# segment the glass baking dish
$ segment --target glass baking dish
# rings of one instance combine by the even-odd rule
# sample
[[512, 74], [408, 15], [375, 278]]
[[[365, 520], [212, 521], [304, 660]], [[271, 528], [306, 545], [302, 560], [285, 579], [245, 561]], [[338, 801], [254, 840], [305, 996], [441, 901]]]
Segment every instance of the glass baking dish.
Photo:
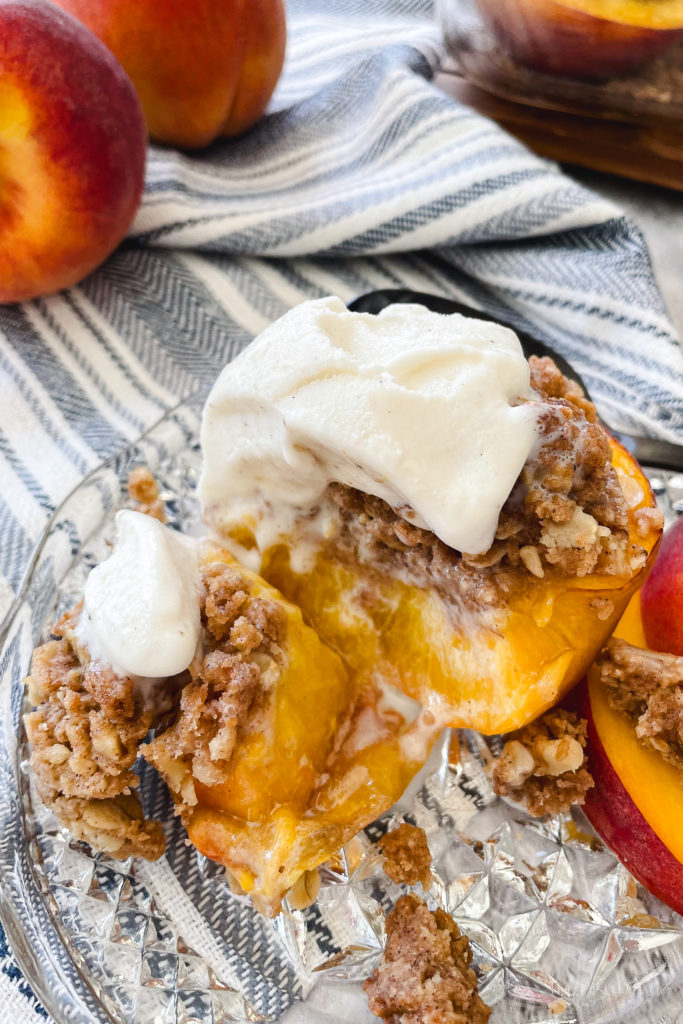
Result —
[[[532, 0], [500, 0], [496, 5], [489, 0], [437, 0], [437, 12], [449, 56], [446, 69], [454, 70], [475, 86], [502, 99], [535, 108], [644, 126], [651, 131], [661, 129], [661, 154], [683, 159], [683, 35], [677, 38], [661, 53], [638, 70], [628, 74], [616, 75], [604, 81], [593, 81], [535, 70], [514, 59], [511, 54], [514, 49], [531, 50], [527, 44], [531, 14], [515, 13], [541, 4]], [[605, 71], [586, 59], [586, 74], [600, 74]], [[505, 27], [512, 25], [523, 45], [518, 48]], [[565, 54], [558, 54], [556, 63], [571, 63]], [[566, 39], [556, 39], [554, 44], [568, 46]], [[592, 45], [586, 37], [586, 51]], [[656, 0], [642, 0], [651, 4]]]

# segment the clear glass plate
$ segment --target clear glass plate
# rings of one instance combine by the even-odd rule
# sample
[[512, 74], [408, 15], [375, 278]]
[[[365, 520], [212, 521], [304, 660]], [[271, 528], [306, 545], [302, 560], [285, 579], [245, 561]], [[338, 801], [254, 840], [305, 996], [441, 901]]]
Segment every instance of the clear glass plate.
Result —
[[[290, 1024], [372, 1021], [360, 986], [380, 958], [384, 934], [384, 913], [402, 891], [384, 878], [374, 844], [392, 820], [409, 819], [426, 829], [434, 861], [434, 884], [427, 896], [448, 910], [471, 940], [482, 997], [493, 1006], [492, 1023], [539, 1022], [679, 1021], [683, 990], [683, 920], [640, 887], [595, 836], [581, 812], [539, 823], [492, 795], [483, 767], [490, 749], [475, 733], [444, 734], [425, 769], [397, 805], [322, 869], [320, 896], [306, 912], [287, 909], [273, 923], [258, 916], [244, 898], [231, 894], [220, 868], [201, 857], [189, 845], [163, 785], [149, 768], [142, 767], [143, 802], [148, 813], [167, 821], [168, 852], [158, 863], [111, 860], [72, 840], [34, 796], [26, 766], [23, 682], [33, 646], [47, 635], [56, 616], [80, 596], [87, 571], [108, 553], [115, 510], [126, 503], [126, 479], [133, 465], [149, 464], [160, 481], [171, 524], [191, 533], [199, 529], [195, 488], [199, 464], [198, 425], [204, 393], [178, 407], [142, 438], [89, 476], [59, 508], [42, 539], [4, 632], [0, 668], [0, 916], [25, 974], [56, 1021], [77, 1024], [233, 1024], [284, 1019]], [[683, 508], [683, 477], [657, 471], [652, 480], [669, 517]]]

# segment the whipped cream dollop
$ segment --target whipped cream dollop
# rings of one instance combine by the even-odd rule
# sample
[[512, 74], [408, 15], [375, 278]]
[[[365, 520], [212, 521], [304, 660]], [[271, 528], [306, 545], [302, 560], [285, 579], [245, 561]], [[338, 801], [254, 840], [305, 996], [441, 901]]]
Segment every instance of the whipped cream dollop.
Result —
[[202, 428], [203, 469], [199, 489], [205, 523], [223, 533], [246, 519], [257, 527], [264, 522], [287, 534], [288, 513], [313, 508], [332, 480], [384, 499], [400, 516], [433, 532], [452, 548], [471, 553], [485, 552], [492, 545], [501, 509], [537, 439], [538, 404], [531, 400], [528, 365], [515, 332], [493, 324], [456, 315], [440, 315], [417, 305], [392, 305], [377, 316], [350, 312], [339, 298], [329, 297], [302, 303], [267, 328], [221, 373], [205, 406]]
[[139, 512], [124, 510], [116, 514], [116, 541], [112, 556], [91, 570], [85, 586], [84, 607], [78, 629], [79, 640], [87, 646], [92, 659], [110, 665], [117, 674], [150, 678], [165, 678], [183, 671], [192, 661], [200, 639], [199, 570], [198, 553], [196, 544], [152, 518]]

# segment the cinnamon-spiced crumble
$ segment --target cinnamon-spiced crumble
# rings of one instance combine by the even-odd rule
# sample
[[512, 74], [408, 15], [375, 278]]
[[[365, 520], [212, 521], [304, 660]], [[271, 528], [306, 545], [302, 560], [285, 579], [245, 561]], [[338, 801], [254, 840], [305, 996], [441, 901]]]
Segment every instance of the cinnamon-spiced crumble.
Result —
[[600, 680], [608, 689], [608, 700], [611, 707], [628, 714], [634, 722], [637, 735], [642, 742], [678, 768], [683, 768], [683, 657], [634, 647], [622, 640], [612, 638], [602, 652], [597, 661], [600, 671]]
[[390, 879], [398, 884], [416, 885], [419, 881], [425, 890], [429, 888], [432, 880], [431, 871], [431, 855], [424, 830], [405, 822], [386, 834], [380, 841], [379, 848], [383, 854], [383, 870]]
[[391, 1024], [486, 1024], [491, 1012], [477, 992], [477, 978], [471, 967], [472, 955], [467, 937], [462, 935], [453, 919], [440, 908], [433, 912], [413, 893], [399, 898], [387, 921], [387, 942], [381, 964], [364, 984], [371, 1011]]
[[587, 790], [594, 786], [589, 770], [584, 766], [587, 722], [571, 712], [556, 707], [523, 728], [509, 735], [501, 753], [494, 763], [493, 774], [493, 789], [498, 794], [523, 803], [531, 815], [539, 816], [567, 811], [571, 805], [583, 803]]
[[[139, 780], [133, 766], [140, 753], [162, 770], [175, 792], [181, 796], [180, 808], [196, 803], [193, 778], [210, 786], [222, 780], [236, 740], [238, 730], [258, 696], [258, 689], [283, 636], [282, 612], [274, 602], [248, 596], [243, 575], [225, 564], [213, 564], [204, 569], [202, 607], [204, 642], [202, 655], [188, 672], [165, 684], [163, 695], [90, 659], [88, 651], [79, 644], [77, 629], [81, 605], [66, 613], [54, 628], [54, 638], [34, 651], [31, 675], [27, 678], [28, 696], [35, 709], [25, 717], [27, 733], [32, 746], [31, 762], [40, 796], [75, 836], [116, 856], [136, 855], [152, 859], [162, 854], [165, 842], [159, 822], [145, 822], [136, 791]], [[181, 693], [175, 722], [148, 744], [142, 745], [151, 727], [167, 726], [169, 711]]]
[[[501, 512], [494, 543], [486, 553], [475, 555], [459, 552], [447, 546], [430, 531], [409, 523], [410, 508], [400, 515], [383, 500], [338, 483], [331, 484], [326, 494], [339, 515], [339, 529], [328, 543], [334, 554], [351, 563], [357, 560], [386, 574], [399, 575], [408, 582], [435, 589], [444, 600], [463, 600], [481, 607], [498, 604], [508, 592], [524, 584], [519, 569], [539, 579], [552, 574], [579, 578], [592, 573], [629, 577], [645, 563], [646, 550], [628, 539], [628, 505], [613, 465], [609, 437], [597, 421], [596, 410], [575, 382], [565, 377], [548, 357], [530, 357], [531, 385], [544, 405], [539, 420], [539, 441]], [[647, 508], [639, 520], [642, 535], [662, 524], [661, 512]], [[594, 609], [599, 618], [609, 618], [610, 610], [602, 606]]]
[[213, 563], [202, 572], [205, 594], [202, 602], [203, 650], [200, 661], [190, 667], [192, 678], [182, 691], [178, 713], [172, 726], [141, 749], [146, 759], [161, 771], [177, 797], [179, 814], [196, 805], [195, 780], [209, 786], [221, 783], [225, 776], [225, 768], [233, 752], [240, 727], [254, 705], [258, 703], [260, 690], [267, 682], [269, 670], [275, 670], [283, 637], [284, 623], [281, 609], [273, 602], [249, 595], [245, 576], [236, 569], [222, 563]]
[[40, 796], [75, 836], [117, 856], [137, 855], [154, 860], [163, 853], [165, 842], [159, 822], [145, 822], [136, 790], [139, 780], [133, 769], [138, 753], [138, 746], [162, 710], [154, 694], [139, 689], [131, 678], [118, 676], [110, 669], [90, 661], [89, 653], [79, 646], [75, 631], [80, 613], [79, 606], [64, 615], [55, 626], [53, 638], [34, 652], [31, 673], [27, 680], [29, 699], [36, 709], [25, 717], [28, 738], [32, 745], [31, 764]]

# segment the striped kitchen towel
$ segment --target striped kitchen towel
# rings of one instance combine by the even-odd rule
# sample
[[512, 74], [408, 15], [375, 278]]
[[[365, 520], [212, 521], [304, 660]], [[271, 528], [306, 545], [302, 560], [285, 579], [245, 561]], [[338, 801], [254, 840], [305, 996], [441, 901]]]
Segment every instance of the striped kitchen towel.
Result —
[[[34, 546], [53, 510], [90, 469], [144, 431], [178, 401], [212, 381], [222, 365], [273, 319], [305, 298], [335, 293], [346, 300], [372, 288], [405, 286], [463, 299], [535, 332], [576, 364], [606, 420], [616, 427], [683, 442], [683, 361], [638, 231], [613, 205], [576, 185], [551, 164], [536, 158], [494, 124], [449, 99], [430, 81], [440, 48], [429, 0], [290, 0], [288, 62], [268, 115], [251, 133], [192, 155], [151, 147], [144, 200], [127, 242], [93, 275], [68, 292], [0, 310], [0, 616], [9, 614]], [[43, 1016], [0, 940], [0, 1002], [12, 1008], [12, 1024], [23, 1024]]]

